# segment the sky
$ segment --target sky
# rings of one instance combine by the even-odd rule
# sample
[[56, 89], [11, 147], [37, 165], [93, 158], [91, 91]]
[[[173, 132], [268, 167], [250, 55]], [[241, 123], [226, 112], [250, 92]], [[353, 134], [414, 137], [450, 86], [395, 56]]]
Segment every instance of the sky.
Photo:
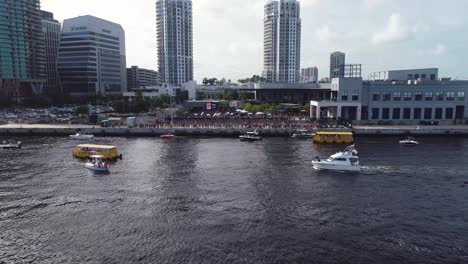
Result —
[[[364, 78], [371, 72], [398, 69], [438, 67], [440, 77], [451, 77], [455, 79], [468, 79], [467, 63], [468, 59], [468, 17], [465, 13], [468, 8], [468, 1], [449, 0], [301, 0], [302, 34], [301, 67], [318, 66], [320, 78], [328, 76], [329, 54], [334, 51], [346, 52], [346, 63], [362, 63]], [[263, 66], [263, 7], [267, 0], [193, 0], [194, 60], [194, 79], [200, 81], [205, 77], [212, 77], [236, 80], [257, 74], [261, 74]], [[92, 15], [121, 24], [126, 32], [127, 67], [132, 65], [157, 70], [155, 0], [41, 0], [42, 9], [52, 12], [59, 21], [81, 15]]]

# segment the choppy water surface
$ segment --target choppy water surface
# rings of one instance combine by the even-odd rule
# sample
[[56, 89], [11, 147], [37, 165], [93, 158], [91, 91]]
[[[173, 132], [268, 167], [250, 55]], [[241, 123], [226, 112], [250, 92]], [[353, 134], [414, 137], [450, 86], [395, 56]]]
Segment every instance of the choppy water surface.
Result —
[[333, 145], [314, 145], [309, 140], [267, 139], [261, 143], [242, 143], [235, 139], [179, 139], [175, 141], [164, 141], [154, 138], [105, 138], [96, 142], [118, 145], [125, 158], [112, 166], [110, 175], [93, 175], [85, 170], [81, 161], [72, 158], [71, 151], [76, 142], [61, 138], [25, 138], [25, 148], [18, 151], [0, 150], [0, 263], [290, 263], [468, 263], [468, 139], [423, 138], [421, 146], [411, 148], [398, 146], [396, 138], [374, 138], [358, 139], [357, 145], [364, 169], [362, 174], [351, 174], [313, 171], [310, 161], [315, 155], [327, 156], [344, 147]]

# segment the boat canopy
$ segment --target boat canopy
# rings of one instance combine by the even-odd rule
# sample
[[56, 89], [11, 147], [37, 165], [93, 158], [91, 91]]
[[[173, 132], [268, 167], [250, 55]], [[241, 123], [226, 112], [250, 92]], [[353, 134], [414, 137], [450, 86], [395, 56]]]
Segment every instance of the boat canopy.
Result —
[[87, 144], [84, 144], [76, 146], [79, 148], [97, 149], [109, 150], [112, 149], [117, 148], [116, 146], [106, 145], [101, 145]]
[[320, 135], [342, 135], [351, 136], [354, 134], [351, 132], [318, 132], [315, 134]]

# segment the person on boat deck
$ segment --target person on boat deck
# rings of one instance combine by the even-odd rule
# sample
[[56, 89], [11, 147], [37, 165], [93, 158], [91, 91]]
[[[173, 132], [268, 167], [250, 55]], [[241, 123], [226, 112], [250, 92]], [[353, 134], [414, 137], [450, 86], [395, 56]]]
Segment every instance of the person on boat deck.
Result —
[[316, 155], [316, 159], [319, 163], [321, 161], [318, 155], [317, 157]]

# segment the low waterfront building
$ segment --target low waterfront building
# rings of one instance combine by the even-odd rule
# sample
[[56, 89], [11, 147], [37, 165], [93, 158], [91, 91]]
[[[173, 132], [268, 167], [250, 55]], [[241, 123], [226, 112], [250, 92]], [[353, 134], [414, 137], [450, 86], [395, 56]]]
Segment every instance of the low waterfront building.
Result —
[[[385, 122], [397, 124], [409, 124], [418, 123], [422, 120], [434, 120], [444, 123], [461, 123], [468, 119], [468, 81], [432, 80], [415, 80], [393, 81], [384, 80], [380, 81], [364, 81], [360, 78], [334, 78], [330, 88], [330, 101], [311, 100], [311, 118], [340, 118], [350, 120], [364, 120], [368, 122]], [[412, 72], [421, 72], [422, 71], [414, 70]], [[432, 74], [438, 72], [431, 70]]]
[[277, 104], [284, 103], [302, 104], [314, 100], [318, 101], [330, 99], [330, 83], [256, 83], [247, 86], [255, 91], [256, 99], [262, 102]]
[[181, 90], [181, 86], [173, 86], [165, 84], [157, 86], [148, 86], [140, 88], [135, 88], [128, 92], [124, 92], [122, 96], [129, 98], [134, 98], [138, 96], [140, 94], [144, 97], [159, 97], [162, 95], [168, 95], [172, 97], [176, 96], [179, 91]]
[[153, 70], [140, 68], [137, 66], [132, 66], [131, 68], [127, 68], [127, 79], [128, 91], [130, 91], [135, 88], [139, 88], [149, 86], [156, 86], [161, 84], [161, 80], [160, 80], [158, 72]]

